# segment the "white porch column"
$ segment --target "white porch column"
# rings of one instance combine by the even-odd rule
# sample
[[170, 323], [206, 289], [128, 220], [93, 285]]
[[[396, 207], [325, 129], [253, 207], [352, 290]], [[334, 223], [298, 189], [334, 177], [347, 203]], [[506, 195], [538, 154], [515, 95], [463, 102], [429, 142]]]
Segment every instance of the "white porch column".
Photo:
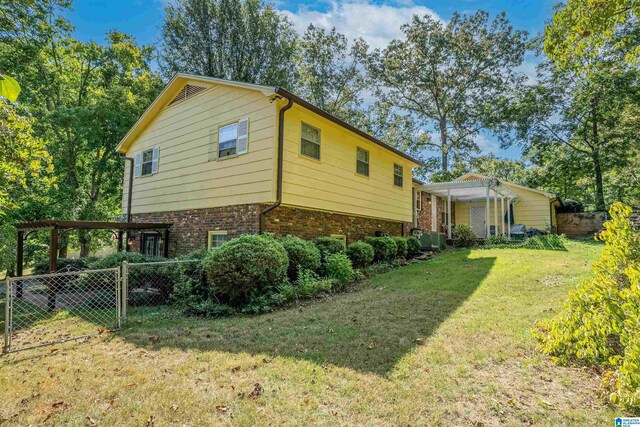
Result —
[[447, 225], [448, 239], [452, 239], [451, 218], [451, 191], [452, 190], [448, 189], [447, 198]]
[[487, 183], [486, 191], [485, 210], [485, 217], [486, 233], [485, 238], [488, 238], [490, 235], [490, 183]]
[[494, 235], [498, 236], [498, 228], [499, 230], [498, 223], [498, 195], [496, 191], [494, 189]]
[[431, 219], [432, 219], [431, 224], [431, 231], [437, 231], [437, 219], [436, 221], [437, 213], [437, 198], [436, 196], [432, 194], [431, 197], [432, 212]]
[[506, 232], [505, 233], [505, 228], [504, 213], [505, 215], [504, 208], [504, 195], [501, 195], [501, 227], [502, 235], [505, 236]]
[[511, 218], [511, 211], [513, 207], [512, 206], [511, 202], [511, 198], [507, 198], [507, 208], [508, 212], [507, 217], [507, 230], [508, 238], [511, 239], [511, 222], [510, 224]]

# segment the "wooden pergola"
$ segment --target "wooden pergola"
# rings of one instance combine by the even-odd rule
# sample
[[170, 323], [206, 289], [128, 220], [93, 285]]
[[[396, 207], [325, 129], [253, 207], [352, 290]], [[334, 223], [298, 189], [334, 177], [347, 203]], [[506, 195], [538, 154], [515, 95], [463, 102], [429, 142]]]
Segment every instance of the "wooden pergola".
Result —
[[44, 220], [16, 224], [17, 234], [17, 253], [16, 276], [19, 277], [23, 275], [24, 260], [24, 242], [30, 233], [38, 231], [50, 230], [49, 258], [49, 268], [51, 273], [57, 272], [58, 254], [58, 243], [60, 232], [71, 230], [110, 230], [117, 232], [118, 244], [118, 251], [123, 251], [123, 233], [126, 231], [139, 231], [146, 230], [155, 231], [161, 234], [164, 242], [164, 256], [168, 257], [169, 239], [169, 228], [173, 225], [170, 223], [150, 223], [128, 222], [86, 221]]

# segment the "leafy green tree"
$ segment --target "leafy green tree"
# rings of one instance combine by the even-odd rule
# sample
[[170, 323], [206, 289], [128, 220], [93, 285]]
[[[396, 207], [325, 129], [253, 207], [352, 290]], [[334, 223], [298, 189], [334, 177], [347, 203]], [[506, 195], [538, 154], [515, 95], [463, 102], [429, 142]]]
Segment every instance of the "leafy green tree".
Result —
[[185, 72], [252, 83], [286, 86], [290, 87], [294, 79], [294, 70], [293, 61], [297, 36], [290, 22], [270, 5], [266, 5], [258, 0], [178, 0], [165, 8], [166, 14], [162, 29], [162, 43], [161, 66], [164, 73], [169, 76], [176, 72]]
[[[48, 142], [48, 151], [52, 156], [58, 188], [43, 189], [46, 203], [50, 208], [45, 216], [62, 219], [84, 219], [105, 220], [112, 219], [119, 210], [121, 197], [122, 161], [114, 151], [117, 143], [159, 91], [161, 84], [159, 76], [151, 71], [150, 64], [154, 53], [152, 48], [138, 46], [132, 37], [116, 32], [108, 33], [106, 45], [79, 42], [70, 36], [71, 27], [61, 14], [70, 3], [62, 1], [34, 1], [26, 1], [26, 7], [12, 3], [4, 11], [0, 29], [0, 68], [21, 76], [24, 87], [21, 102], [39, 119], [33, 124], [34, 134]], [[88, 255], [91, 244], [91, 234], [81, 233], [79, 237], [81, 255]], [[63, 256], [67, 245], [63, 239], [61, 250]]]
[[351, 46], [345, 36], [337, 32], [335, 28], [328, 30], [310, 24], [300, 40], [297, 58], [298, 76], [297, 92], [308, 101], [328, 112], [347, 121], [353, 120], [353, 116], [361, 106], [367, 85], [363, 62], [368, 48], [367, 44], [361, 39], [354, 40]]
[[597, 56], [599, 49], [605, 45], [614, 42], [626, 50], [626, 61], [631, 62], [636, 62], [640, 51], [638, 44], [638, 29], [637, 22], [640, 11], [640, 2], [633, 0], [569, 0], [564, 4], [560, 4], [556, 7], [552, 23], [545, 28], [545, 36], [544, 49], [548, 56], [563, 67], [570, 66], [580, 61], [581, 58]]
[[511, 127], [507, 119], [499, 126], [506, 126], [505, 141], [521, 143], [526, 152], [532, 149], [542, 152], [550, 147], [563, 146], [581, 159], [589, 162], [590, 173], [593, 178], [595, 199], [594, 203], [597, 210], [605, 210], [604, 183], [606, 172], [615, 164], [627, 164], [629, 153], [628, 147], [636, 142], [637, 127], [625, 122], [625, 112], [638, 106], [638, 71], [628, 67], [618, 66], [615, 57], [600, 57], [598, 62], [592, 62], [589, 73], [582, 73], [574, 69], [562, 70], [549, 61], [541, 67], [538, 83], [521, 89], [514, 106]]
[[474, 139], [483, 126], [496, 112], [493, 100], [519, 81], [519, 75], [513, 70], [523, 62], [527, 33], [520, 31], [514, 31], [503, 12], [490, 22], [488, 12], [480, 11], [467, 17], [454, 12], [450, 21], [445, 23], [430, 16], [414, 17], [410, 24], [403, 25], [404, 38], [392, 41], [385, 50], [376, 50], [369, 56], [368, 71], [373, 81], [378, 83], [377, 96], [386, 103], [393, 104], [409, 113], [420, 126], [432, 126], [440, 138], [429, 141], [428, 146], [440, 153], [440, 167], [443, 172], [448, 170], [452, 155], [460, 155], [479, 150]]

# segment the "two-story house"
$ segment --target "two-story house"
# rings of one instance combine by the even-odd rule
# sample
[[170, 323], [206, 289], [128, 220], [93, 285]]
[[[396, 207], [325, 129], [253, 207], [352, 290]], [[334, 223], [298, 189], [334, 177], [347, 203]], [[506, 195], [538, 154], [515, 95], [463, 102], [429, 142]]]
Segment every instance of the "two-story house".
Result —
[[[177, 73], [117, 146], [117, 151], [129, 159], [124, 174], [123, 210], [134, 221], [172, 223], [169, 253], [173, 256], [208, 247], [215, 247], [227, 240], [248, 233], [271, 232], [279, 236], [294, 235], [309, 239], [320, 236], [343, 237], [348, 243], [382, 232], [392, 235], [407, 235], [416, 221], [412, 169], [421, 162], [329, 114], [282, 88], [256, 85]], [[130, 242], [147, 254], [160, 254], [163, 243], [156, 233], [136, 235]]]

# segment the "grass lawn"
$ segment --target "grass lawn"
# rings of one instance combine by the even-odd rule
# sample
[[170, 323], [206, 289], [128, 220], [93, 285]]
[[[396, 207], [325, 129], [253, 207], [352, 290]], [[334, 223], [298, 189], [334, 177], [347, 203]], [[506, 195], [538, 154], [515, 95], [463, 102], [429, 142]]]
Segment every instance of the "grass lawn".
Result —
[[555, 366], [534, 351], [535, 344], [529, 331], [534, 321], [558, 311], [567, 293], [588, 270], [602, 247], [590, 242], [569, 242], [566, 251], [544, 251], [521, 249], [485, 249], [449, 251], [432, 259], [375, 277], [359, 291], [260, 316], [205, 320], [186, 319], [166, 308], [155, 309], [142, 316], [131, 316], [127, 328], [115, 334], [0, 357], [0, 423], [22, 425], [46, 422], [51, 424], [148, 425], [348, 425], [593, 426], [610, 426], [618, 413], [598, 397], [598, 380], [586, 371]]

